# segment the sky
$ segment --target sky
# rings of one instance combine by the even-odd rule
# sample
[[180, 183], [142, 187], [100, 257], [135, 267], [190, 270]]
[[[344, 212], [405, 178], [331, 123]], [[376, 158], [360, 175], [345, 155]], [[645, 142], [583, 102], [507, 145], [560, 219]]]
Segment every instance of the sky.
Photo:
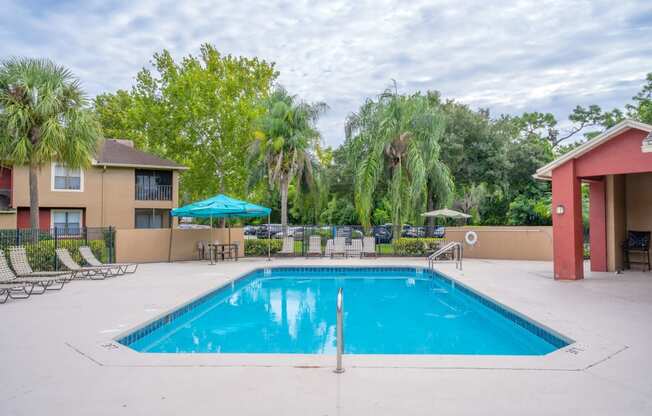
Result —
[[274, 63], [280, 72], [279, 82], [306, 101], [324, 101], [331, 107], [318, 124], [327, 145], [335, 146], [343, 142], [345, 116], [356, 111], [366, 98], [374, 98], [396, 80], [400, 93], [433, 90], [475, 108], [489, 108], [494, 116], [504, 113], [517, 115], [525, 111], [553, 112], [562, 123], [576, 105], [597, 104], [606, 109], [623, 106], [640, 90], [647, 72], [652, 72], [652, 0], [591, 1], [553, 0], [522, 1], [482, 0], [448, 1], [300, 1], [249, 0], [229, 1], [110, 1], [0, 0], [0, 58], [12, 56], [48, 57], [72, 70], [80, 79], [89, 96], [132, 87], [137, 71], [149, 65], [153, 54], [167, 48], [176, 59], [198, 53], [201, 43], [212, 43], [224, 54], [256, 56]]

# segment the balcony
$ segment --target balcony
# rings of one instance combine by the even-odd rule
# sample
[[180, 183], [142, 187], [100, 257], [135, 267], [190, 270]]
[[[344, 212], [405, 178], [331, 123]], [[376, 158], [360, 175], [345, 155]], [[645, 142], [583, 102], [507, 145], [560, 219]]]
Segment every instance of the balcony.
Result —
[[6, 211], [11, 209], [11, 189], [1, 188], [0, 189], [0, 211]]
[[136, 184], [135, 191], [135, 199], [141, 201], [172, 201], [172, 185], [162, 185], [140, 184]]

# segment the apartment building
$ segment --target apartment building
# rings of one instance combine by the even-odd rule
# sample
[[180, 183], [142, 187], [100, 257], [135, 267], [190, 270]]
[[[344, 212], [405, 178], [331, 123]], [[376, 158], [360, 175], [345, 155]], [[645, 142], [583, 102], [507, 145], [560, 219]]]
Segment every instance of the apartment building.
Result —
[[[135, 149], [130, 140], [105, 139], [88, 169], [72, 169], [55, 162], [42, 167], [39, 173], [39, 220], [41, 229], [64, 229], [70, 232], [83, 227], [104, 227], [113, 226], [120, 229], [147, 228], [169, 228], [175, 221], [170, 215], [170, 210], [178, 206], [178, 193], [179, 173], [187, 168], [172, 161]], [[0, 229], [30, 227], [29, 212], [29, 174], [27, 166], [0, 166]]]

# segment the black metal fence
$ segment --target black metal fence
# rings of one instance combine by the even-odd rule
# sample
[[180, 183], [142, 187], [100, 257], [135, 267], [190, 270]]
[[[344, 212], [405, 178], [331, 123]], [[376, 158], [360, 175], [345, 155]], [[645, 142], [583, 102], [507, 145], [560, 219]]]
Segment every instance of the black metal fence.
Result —
[[268, 239], [272, 240], [272, 252], [277, 252], [283, 250], [283, 240], [287, 237], [292, 237], [295, 256], [306, 256], [311, 236], [320, 236], [322, 254], [329, 255], [335, 237], [344, 237], [348, 252], [353, 256], [357, 255], [364, 237], [374, 237], [376, 255], [397, 256], [422, 256], [434, 252], [445, 240], [445, 228], [441, 226], [412, 226], [406, 225], [395, 229], [390, 225], [374, 226], [367, 229], [358, 225], [319, 226], [315, 225], [288, 226], [285, 230], [279, 225], [245, 226], [245, 252], [247, 256], [267, 255]]
[[4, 250], [7, 257], [9, 247], [16, 246], [21, 246], [25, 248], [32, 269], [39, 271], [58, 270], [59, 264], [55, 252], [56, 248], [67, 248], [75, 260], [81, 264], [84, 264], [78, 250], [82, 246], [89, 246], [97, 258], [104, 262], [115, 262], [115, 228], [111, 227], [98, 228], [82, 227], [55, 227], [51, 229], [0, 229], [0, 249]]

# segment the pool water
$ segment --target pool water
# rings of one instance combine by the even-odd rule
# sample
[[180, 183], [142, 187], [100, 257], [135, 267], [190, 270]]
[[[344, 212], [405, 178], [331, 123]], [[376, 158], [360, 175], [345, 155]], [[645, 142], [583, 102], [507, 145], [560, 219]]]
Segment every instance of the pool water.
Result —
[[278, 353], [335, 354], [336, 295], [339, 288], [343, 288], [345, 354], [472, 354], [495, 355], [543, 355], [565, 346], [567, 342], [444, 277], [430, 271], [416, 268], [286, 268], [258, 270], [123, 338], [119, 341], [137, 351], [153, 353]]

